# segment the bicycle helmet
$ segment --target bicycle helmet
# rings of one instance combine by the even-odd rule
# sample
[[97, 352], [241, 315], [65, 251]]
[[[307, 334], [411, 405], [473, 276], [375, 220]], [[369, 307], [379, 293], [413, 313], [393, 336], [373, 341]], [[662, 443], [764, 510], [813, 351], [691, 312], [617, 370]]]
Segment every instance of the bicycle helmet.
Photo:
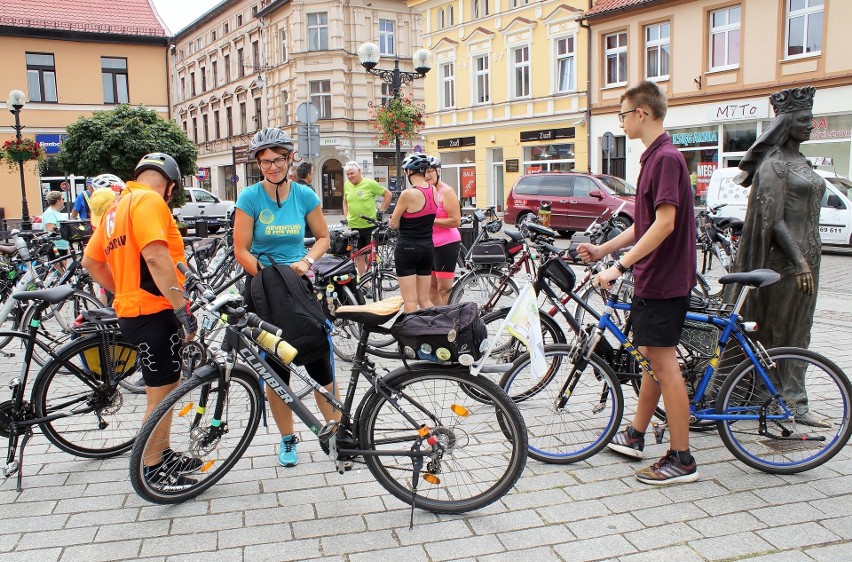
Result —
[[181, 183], [181, 175], [179, 167], [173, 157], [164, 153], [155, 152], [147, 154], [139, 161], [134, 171], [133, 176], [135, 180], [144, 170], [156, 170], [162, 174], [167, 180], [173, 182], [180, 187]]
[[92, 179], [91, 184], [94, 189], [109, 188], [116, 192], [120, 192], [125, 187], [125, 183], [118, 177], [112, 174], [101, 174]]
[[407, 155], [402, 163], [402, 168], [416, 173], [423, 174], [430, 166], [429, 157], [421, 153], [416, 153]]
[[294, 149], [294, 145], [292, 139], [289, 134], [276, 128], [266, 128], [257, 132], [252, 139], [249, 147], [250, 157], [254, 160], [260, 152], [267, 149], [276, 147], [285, 149], [292, 152]]
[[433, 168], [437, 170], [441, 170], [441, 160], [436, 157], [432, 156], [428, 156], [429, 168]]

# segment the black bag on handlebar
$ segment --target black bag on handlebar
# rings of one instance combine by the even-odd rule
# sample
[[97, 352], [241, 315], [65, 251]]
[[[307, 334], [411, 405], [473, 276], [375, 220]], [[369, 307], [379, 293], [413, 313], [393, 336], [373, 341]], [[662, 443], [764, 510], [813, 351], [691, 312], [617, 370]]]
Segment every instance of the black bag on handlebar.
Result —
[[401, 315], [391, 328], [391, 333], [398, 342], [404, 359], [417, 359], [441, 363], [459, 362], [459, 358], [466, 354], [471, 356], [474, 361], [479, 359], [487, 345], [487, 328], [479, 315], [477, 303], [464, 303], [429, 308]]
[[471, 254], [471, 259], [474, 264], [481, 265], [494, 265], [510, 263], [514, 260], [514, 255], [518, 253], [524, 245], [518, 242], [501, 239], [487, 239], [476, 244], [472, 247]]
[[71, 242], [87, 242], [93, 233], [91, 223], [87, 220], [68, 220], [66, 221], [61, 221], [59, 225], [60, 229], [60, 237], [64, 240]]
[[348, 256], [350, 247], [349, 244], [349, 235], [352, 231], [337, 229], [329, 229], [330, 242], [328, 252], [326, 253], [337, 256]]

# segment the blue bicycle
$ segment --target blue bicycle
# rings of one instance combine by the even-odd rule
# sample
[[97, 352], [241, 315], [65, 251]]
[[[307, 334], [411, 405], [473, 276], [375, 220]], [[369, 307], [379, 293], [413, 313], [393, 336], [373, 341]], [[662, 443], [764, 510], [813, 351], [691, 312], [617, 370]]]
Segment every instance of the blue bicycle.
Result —
[[[694, 333], [714, 339], [715, 349], [690, 399], [691, 424], [702, 421], [715, 423], [724, 444], [739, 460], [758, 470], [778, 474], [791, 474], [815, 468], [835, 456], [851, 437], [850, 400], [852, 385], [839, 367], [824, 356], [807, 349], [788, 347], [767, 350], [746, 334], [757, 330], [755, 323], [744, 321], [739, 314], [749, 290], [777, 282], [781, 275], [768, 269], [725, 275], [718, 282], [743, 286], [733, 306], [717, 310], [695, 307], [687, 313], [687, 323], [712, 328]], [[548, 370], [544, 377], [531, 375], [529, 354], [519, 357], [501, 381], [501, 386], [516, 401], [526, 421], [529, 434], [528, 455], [549, 463], [571, 463], [590, 457], [605, 447], [620, 427], [624, 404], [620, 382], [610, 366], [593, 352], [607, 331], [654, 377], [647, 360], [610, 317], [617, 310], [630, 311], [632, 284], [622, 278], [616, 285], [597, 324], [587, 324], [573, 343], [545, 346]], [[654, 425], [657, 442], [662, 442], [666, 425]]]

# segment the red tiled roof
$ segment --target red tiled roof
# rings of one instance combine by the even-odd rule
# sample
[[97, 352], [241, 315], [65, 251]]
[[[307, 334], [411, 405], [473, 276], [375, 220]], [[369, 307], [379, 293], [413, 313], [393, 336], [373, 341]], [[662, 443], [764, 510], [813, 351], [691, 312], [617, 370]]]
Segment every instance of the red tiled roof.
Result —
[[0, 13], [0, 26], [123, 35], [167, 36], [168, 32], [149, 0], [2, 0], [2, 13]]
[[591, 9], [586, 12], [586, 16], [600, 15], [614, 11], [623, 10], [638, 6], [655, 2], [656, 0], [598, 0]]

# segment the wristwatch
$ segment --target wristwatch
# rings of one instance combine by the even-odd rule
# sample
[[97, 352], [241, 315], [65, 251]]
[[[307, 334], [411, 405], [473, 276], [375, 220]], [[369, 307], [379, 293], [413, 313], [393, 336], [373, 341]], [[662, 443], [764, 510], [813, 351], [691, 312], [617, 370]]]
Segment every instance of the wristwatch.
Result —
[[308, 262], [311, 266], [314, 265], [315, 261], [314, 259], [306, 255], [303, 259]]

